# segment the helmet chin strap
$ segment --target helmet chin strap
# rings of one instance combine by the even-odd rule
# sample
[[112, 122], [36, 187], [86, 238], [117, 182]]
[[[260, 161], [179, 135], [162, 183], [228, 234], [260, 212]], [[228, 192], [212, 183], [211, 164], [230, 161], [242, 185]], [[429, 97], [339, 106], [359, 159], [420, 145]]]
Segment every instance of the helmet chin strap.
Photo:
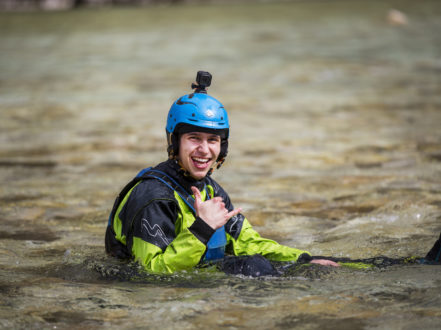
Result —
[[222, 165], [225, 161], [225, 157], [222, 158], [217, 160], [210, 169], [207, 174], [207, 176], [212, 174], [215, 169], [218, 170]]
[[169, 133], [171, 134], [167, 134], [167, 142], [168, 146], [167, 147], [167, 152], [170, 160], [171, 159], [175, 159], [177, 158], [177, 154], [176, 156], [175, 153], [173, 142], [173, 137], [174, 137], [173, 133]]
[[225, 157], [222, 157], [222, 158], [216, 161], [216, 169], [218, 169], [222, 166], [225, 161]]
[[172, 158], [180, 168], [180, 171], [182, 171], [183, 175], [187, 177], [190, 177], [191, 175], [189, 171], [184, 168], [179, 159], [177, 155], [175, 156], [172, 157]]

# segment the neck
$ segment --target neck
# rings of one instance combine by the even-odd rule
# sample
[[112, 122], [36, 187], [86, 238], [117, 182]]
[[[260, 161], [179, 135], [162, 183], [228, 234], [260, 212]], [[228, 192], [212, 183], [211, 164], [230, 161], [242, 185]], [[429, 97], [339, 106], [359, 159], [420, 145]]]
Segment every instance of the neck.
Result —
[[207, 176], [203, 178], [198, 180], [191, 176], [189, 172], [183, 167], [177, 159], [173, 159], [170, 163], [171, 165], [175, 170], [180, 178], [179, 180], [186, 190], [191, 191], [190, 187], [193, 186], [197, 187], [201, 191], [205, 185], [205, 180]]

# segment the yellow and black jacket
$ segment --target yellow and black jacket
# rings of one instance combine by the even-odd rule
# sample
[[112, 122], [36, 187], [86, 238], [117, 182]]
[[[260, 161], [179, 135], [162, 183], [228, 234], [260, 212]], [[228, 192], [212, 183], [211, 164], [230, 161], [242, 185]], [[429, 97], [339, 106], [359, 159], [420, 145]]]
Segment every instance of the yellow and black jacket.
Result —
[[[144, 266], [148, 272], [171, 273], [178, 271], [191, 269], [203, 261], [207, 248], [207, 243], [215, 231], [201, 219], [195, 216], [194, 212], [185, 200], [185, 196], [177, 190], [171, 188], [166, 181], [147, 176], [133, 183], [130, 189], [126, 190], [114, 207], [106, 233], [106, 252], [119, 257], [132, 257]], [[305, 261], [312, 259], [308, 252], [281, 245], [272, 240], [262, 238], [251, 226], [247, 220], [242, 214], [238, 214], [227, 222], [225, 226], [226, 238], [226, 254], [239, 256], [259, 254], [271, 260], [280, 261], [296, 261], [300, 258]], [[227, 194], [218, 183], [209, 176], [199, 181], [185, 175], [177, 163], [173, 160], [169, 160], [160, 164], [153, 169], [164, 173], [178, 183], [190, 197], [191, 186], [196, 186], [201, 192], [203, 200], [218, 196], [222, 197], [226, 207], [230, 212], [234, 208]]]

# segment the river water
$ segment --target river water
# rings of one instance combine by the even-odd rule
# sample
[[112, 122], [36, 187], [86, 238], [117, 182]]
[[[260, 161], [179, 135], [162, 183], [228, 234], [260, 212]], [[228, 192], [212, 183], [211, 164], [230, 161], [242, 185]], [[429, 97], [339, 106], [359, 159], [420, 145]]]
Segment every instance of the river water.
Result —
[[[230, 151], [226, 164], [214, 175], [262, 236], [321, 255], [352, 258], [424, 256], [439, 235], [441, 226], [441, 5], [440, 1], [305, 1], [278, 4], [185, 6], [83, 10], [69, 12], [0, 14], [0, 265], [0, 328], [111, 328], [188, 329], [225, 328], [380, 329], [439, 329], [441, 322], [441, 266], [410, 264], [364, 270], [312, 267], [286, 277], [258, 279], [229, 276], [216, 272], [197, 271], [168, 276], [148, 276], [132, 265], [122, 264], [105, 256], [103, 242], [108, 213], [119, 189], [140, 169], [165, 160], [165, 116], [173, 100], [187, 92], [197, 70], [210, 71], [214, 76], [210, 94], [220, 99], [229, 110], [231, 127]], [[391, 7], [404, 13], [408, 20], [394, 23], [387, 18]]]

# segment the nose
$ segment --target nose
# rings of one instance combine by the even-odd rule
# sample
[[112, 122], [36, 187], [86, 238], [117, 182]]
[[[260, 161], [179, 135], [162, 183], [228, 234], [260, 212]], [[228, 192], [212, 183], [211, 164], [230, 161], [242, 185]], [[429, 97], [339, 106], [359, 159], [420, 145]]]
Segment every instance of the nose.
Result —
[[201, 152], [205, 153], [205, 154], [209, 152], [209, 148], [208, 141], [204, 139], [205, 140], [202, 140], [198, 147], [198, 150]]

